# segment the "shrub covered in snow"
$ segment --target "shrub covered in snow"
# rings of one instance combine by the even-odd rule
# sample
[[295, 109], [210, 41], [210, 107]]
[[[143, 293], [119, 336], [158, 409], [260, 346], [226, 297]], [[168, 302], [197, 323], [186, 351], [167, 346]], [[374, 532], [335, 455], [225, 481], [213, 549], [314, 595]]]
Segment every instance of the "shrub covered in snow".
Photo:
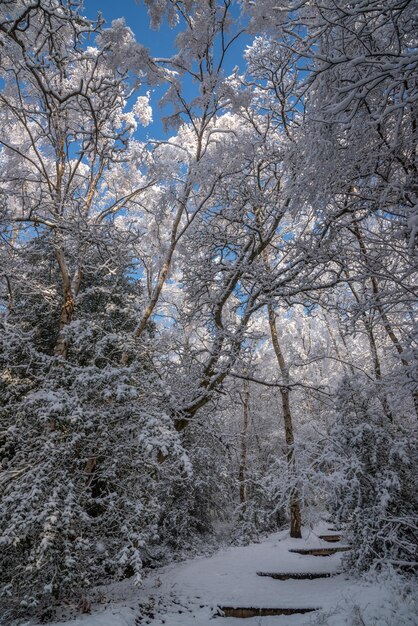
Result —
[[[48, 310], [47, 273], [37, 275], [38, 289], [32, 293], [20, 283], [15, 289], [15, 308], [1, 323], [0, 350], [1, 439], [0, 446], [2, 500], [0, 520], [0, 577], [2, 604], [8, 615], [42, 610], [58, 600], [85, 593], [88, 588], [109, 579], [133, 575], [140, 580], [142, 560], [148, 546], [158, 539], [165, 493], [189, 475], [189, 463], [164, 406], [164, 398], [159, 381], [151, 368], [149, 355], [143, 346], [130, 344], [130, 335], [141, 299], [140, 283], [127, 278], [127, 270], [113, 265], [109, 259], [101, 266], [98, 258], [95, 269], [86, 270], [85, 287], [80, 296], [76, 318], [64, 329], [69, 352], [66, 359], [55, 356], [50, 338], [57, 338], [56, 319]], [[120, 363], [125, 349], [128, 353], [125, 366]]]
[[347, 378], [340, 387], [337, 408], [338, 418], [331, 434], [332, 451], [330, 457], [333, 469], [327, 478], [332, 489], [332, 510], [336, 525], [344, 524], [353, 546], [347, 557], [347, 565], [361, 571], [387, 563], [406, 567], [409, 562], [417, 562], [418, 528], [417, 518], [418, 502], [418, 483], [416, 469], [418, 461], [418, 442], [414, 423], [408, 421], [407, 414], [402, 421], [390, 422], [382, 407], [375, 385]]

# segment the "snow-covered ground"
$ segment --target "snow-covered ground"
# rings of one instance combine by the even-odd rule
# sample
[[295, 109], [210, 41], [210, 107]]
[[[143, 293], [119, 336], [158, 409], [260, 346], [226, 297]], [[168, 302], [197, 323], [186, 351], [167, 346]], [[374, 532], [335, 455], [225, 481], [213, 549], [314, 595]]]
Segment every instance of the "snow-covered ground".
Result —
[[[404, 599], [403, 590], [393, 578], [376, 582], [351, 579], [340, 572], [341, 552], [328, 557], [295, 554], [288, 551], [293, 548], [331, 547], [344, 545], [344, 543], [329, 544], [319, 539], [318, 535], [327, 533], [327, 525], [305, 531], [303, 540], [290, 539], [287, 532], [278, 533], [257, 544], [220, 550], [214, 556], [197, 558], [156, 570], [146, 578], [141, 589], [132, 588], [127, 582], [102, 587], [98, 592], [101, 601], [93, 605], [92, 614], [70, 618], [70, 608], [62, 618], [66, 621], [56, 622], [54, 626], [140, 626], [159, 626], [163, 623], [167, 626], [298, 626], [320, 624], [328, 626], [418, 626], [418, 599], [411, 589]], [[286, 616], [239, 618], [217, 616], [218, 606], [285, 608], [320, 607], [318, 612]], [[282, 581], [256, 575], [258, 571], [290, 573], [301, 572], [330, 572], [332, 576], [324, 579]]]

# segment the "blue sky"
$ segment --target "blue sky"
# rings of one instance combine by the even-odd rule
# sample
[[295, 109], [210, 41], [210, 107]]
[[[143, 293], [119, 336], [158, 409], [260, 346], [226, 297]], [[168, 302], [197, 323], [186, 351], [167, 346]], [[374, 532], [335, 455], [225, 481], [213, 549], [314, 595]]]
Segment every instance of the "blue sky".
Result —
[[150, 49], [154, 56], [169, 56], [174, 53], [173, 42], [174, 36], [173, 32], [167, 25], [163, 25], [159, 31], [149, 29], [149, 21], [146, 9], [142, 1], [138, 3], [134, 0], [84, 0], [85, 13], [87, 17], [94, 18], [100, 10], [107, 23], [105, 26], [110, 26], [112, 20], [122, 17], [124, 17], [128, 26], [132, 29], [136, 36], [138, 41]]
[[[153, 56], [160, 57], [170, 57], [176, 52], [174, 43], [176, 32], [165, 23], [161, 27], [159, 31], [150, 29], [148, 16], [144, 3], [133, 0], [84, 0], [84, 14], [90, 18], [95, 18], [100, 11], [106, 21], [105, 28], [111, 25], [112, 20], [124, 17], [127, 24], [135, 34], [137, 41], [148, 48]], [[164, 87], [152, 90], [153, 123], [149, 127], [139, 130], [138, 134], [140, 139], [145, 139], [147, 136], [157, 138], [164, 135], [161, 119], [162, 113], [158, 106], [158, 102], [164, 92]], [[245, 36], [240, 39], [231, 47], [229, 56], [225, 65], [225, 72], [230, 73], [235, 65], [242, 66], [242, 51], [249, 42], [249, 38]], [[192, 97], [193, 88], [190, 84], [190, 95]]]

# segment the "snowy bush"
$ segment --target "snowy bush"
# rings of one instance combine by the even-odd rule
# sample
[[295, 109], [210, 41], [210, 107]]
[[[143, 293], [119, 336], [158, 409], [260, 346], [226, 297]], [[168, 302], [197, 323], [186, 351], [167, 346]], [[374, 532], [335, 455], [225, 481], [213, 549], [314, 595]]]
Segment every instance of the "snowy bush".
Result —
[[[47, 337], [57, 337], [57, 321], [45, 305], [47, 273], [39, 265], [38, 290], [23, 289], [24, 281], [16, 286], [14, 310], [2, 319], [0, 337], [0, 394], [3, 401], [0, 410], [1, 429], [0, 450], [2, 499], [0, 521], [1, 564], [0, 571], [2, 605], [8, 617], [33, 611], [41, 614], [56, 601], [82, 595], [93, 585], [112, 579], [134, 575], [137, 581], [141, 578], [142, 560], [148, 546], [158, 540], [164, 493], [190, 473], [189, 465], [179, 438], [165, 409], [160, 385], [141, 346], [130, 346], [129, 337], [141, 299], [140, 283], [126, 278], [126, 269], [111, 265], [110, 259], [86, 271], [85, 288], [80, 295], [76, 317], [64, 330], [69, 352], [66, 360], [54, 355]], [[120, 363], [125, 349], [128, 355], [125, 366]]]
[[334, 608], [319, 613], [310, 623], [316, 626], [395, 626], [416, 626], [418, 611], [418, 588], [416, 579], [399, 575], [389, 567], [378, 573], [374, 572], [361, 576], [362, 590], [353, 597], [349, 584], [340, 602]]
[[338, 418], [331, 434], [333, 468], [327, 479], [332, 490], [332, 510], [336, 525], [344, 524], [353, 546], [347, 557], [347, 565], [361, 571], [388, 562], [402, 567], [417, 560], [418, 525], [416, 515], [418, 508], [418, 483], [415, 469], [418, 461], [418, 443], [414, 429], [405, 417], [404, 423], [390, 423], [378, 399], [377, 391], [373, 385], [352, 379], [343, 381], [339, 391], [337, 408]]

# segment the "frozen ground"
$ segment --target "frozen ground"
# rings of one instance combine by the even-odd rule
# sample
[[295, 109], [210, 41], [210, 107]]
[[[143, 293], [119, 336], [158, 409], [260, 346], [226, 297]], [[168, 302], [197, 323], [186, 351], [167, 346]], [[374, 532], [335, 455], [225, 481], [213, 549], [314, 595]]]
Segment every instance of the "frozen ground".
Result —
[[[418, 626], [418, 599], [412, 588], [404, 598], [404, 583], [392, 578], [377, 582], [357, 581], [340, 573], [341, 552], [327, 557], [294, 554], [288, 551], [293, 548], [330, 547], [343, 545], [343, 543], [330, 544], [320, 540], [318, 535], [327, 533], [327, 525], [316, 527], [314, 531], [306, 531], [302, 540], [290, 539], [287, 532], [278, 533], [257, 544], [221, 550], [211, 557], [203, 557], [171, 565], [155, 571], [147, 577], [141, 590], [133, 588], [126, 582], [103, 587], [98, 591], [101, 601], [93, 605], [92, 614], [70, 618], [69, 607], [63, 617], [64, 622], [55, 622], [55, 626], [144, 626], [264, 626], [304, 626], [318, 624], [326, 626]], [[216, 615], [218, 605], [237, 607], [299, 608], [310, 607], [322, 608], [319, 612], [287, 616], [240, 618], [225, 618]], [[333, 576], [324, 579], [279, 581], [268, 577], [257, 576], [257, 571], [272, 572], [330, 572]]]

